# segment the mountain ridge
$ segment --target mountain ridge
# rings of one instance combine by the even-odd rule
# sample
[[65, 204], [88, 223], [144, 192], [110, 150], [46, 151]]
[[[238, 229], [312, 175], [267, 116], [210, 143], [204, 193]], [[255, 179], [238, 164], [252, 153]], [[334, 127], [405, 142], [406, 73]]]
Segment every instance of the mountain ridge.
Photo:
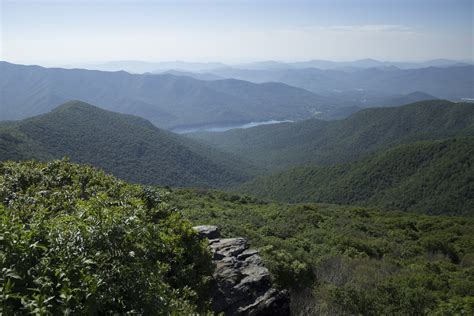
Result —
[[257, 83], [272, 81], [281, 82], [319, 94], [325, 95], [329, 92], [336, 90], [364, 89], [393, 94], [406, 94], [415, 91], [422, 91], [438, 98], [450, 99], [458, 101], [462, 98], [474, 96], [474, 65], [455, 65], [447, 67], [431, 66], [423, 68], [405, 69], [364, 68], [347, 71], [339, 69], [297, 68], [275, 69], [249, 69], [227, 68], [208, 71], [216, 75], [228, 78], [235, 78]]
[[304, 166], [292, 168], [272, 175], [257, 178], [236, 188], [238, 191], [283, 202], [310, 202], [348, 204], [377, 207], [384, 209], [393, 209], [435, 215], [461, 215], [474, 216], [474, 151], [474, 136], [462, 138], [454, 138], [405, 144], [377, 152], [364, 159], [349, 163], [325, 167], [313, 166]]
[[188, 136], [202, 141], [235, 155], [244, 155], [253, 163], [275, 169], [310, 163], [326, 165], [356, 160], [371, 152], [392, 146], [415, 141], [439, 139], [458, 136], [474, 136], [474, 106], [469, 103], [454, 103], [444, 100], [433, 100], [414, 103], [399, 107], [392, 107], [370, 108], [359, 111], [345, 119], [334, 121], [326, 121], [311, 119], [299, 122], [277, 124], [270, 126], [260, 126], [244, 130], [235, 130], [219, 133], [195, 133]]
[[241, 181], [248, 177], [247, 170], [252, 170], [251, 166], [232, 156], [157, 127], [148, 121], [139, 117], [107, 111], [80, 101], [70, 101], [48, 113], [6, 125], [0, 125], [0, 159], [32, 159], [49, 160], [68, 156], [74, 161], [92, 164], [128, 181], [155, 184], [179, 186], [202, 186], [207, 187], [222, 186], [234, 181]]
[[98, 104], [106, 110], [145, 117], [159, 127], [169, 128], [178, 126], [224, 122], [234, 122], [276, 119], [300, 119], [312, 116], [315, 110], [320, 111], [329, 109], [331, 106], [326, 98], [300, 88], [293, 87], [280, 83], [259, 85], [234, 79], [226, 79], [214, 81], [203, 81], [189, 77], [166, 74], [160, 75], [144, 75], [130, 74], [123, 71], [111, 72], [77, 69], [45, 68], [37, 66], [25, 66], [0, 62], [0, 70], [3, 74], [0, 78], [0, 101], [3, 105], [0, 114], [2, 120], [20, 119], [48, 112], [56, 106], [71, 100], [80, 100], [93, 104]]

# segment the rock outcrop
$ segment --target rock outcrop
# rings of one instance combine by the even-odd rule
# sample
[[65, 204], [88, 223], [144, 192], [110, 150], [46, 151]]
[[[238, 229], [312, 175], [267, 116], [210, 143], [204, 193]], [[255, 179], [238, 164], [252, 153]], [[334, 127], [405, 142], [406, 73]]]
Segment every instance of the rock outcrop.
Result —
[[209, 239], [209, 244], [213, 257], [216, 268], [213, 276], [215, 281], [212, 290], [213, 304], [213, 308], [216, 313], [222, 312], [226, 315], [271, 315], [278, 316], [289, 315], [289, 297], [287, 292], [273, 288], [268, 269], [265, 267], [261, 258], [256, 250], [249, 249], [247, 241], [243, 238], [233, 238], [221, 239], [217, 226], [197, 226], [193, 228], [199, 233], [200, 237]]

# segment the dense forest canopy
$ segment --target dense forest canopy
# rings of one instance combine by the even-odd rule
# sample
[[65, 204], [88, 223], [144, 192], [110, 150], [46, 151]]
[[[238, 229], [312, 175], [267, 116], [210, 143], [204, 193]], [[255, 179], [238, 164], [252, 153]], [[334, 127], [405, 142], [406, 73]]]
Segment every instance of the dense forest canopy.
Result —
[[68, 156], [75, 162], [88, 163], [112, 173], [122, 179], [137, 183], [184, 186], [218, 187], [244, 181], [253, 171], [252, 166], [242, 160], [205, 145], [156, 127], [147, 120], [134, 116], [107, 111], [80, 101], [71, 101], [46, 114], [7, 124], [0, 124], [0, 160], [12, 159], [16, 160], [29, 159], [47, 160], [58, 159]]
[[470, 103], [454, 103], [444, 100], [430, 100], [397, 107], [365, 109], [358, 112], [343, 120], [331, 121], [323, 121], [315, 119], [304, 120], [300, 122], [261, 126], [255, 128], [242, 130], [238, 129], [220, 133], [197, 133], [189, 136], [236, 155], [240, 155], [264, 168], [279, 169], [309, 163], [324, 165], [329, 165], [357, 160], [375, 151], [384, 149], [401, 144], [424, 140], [433, 140], [459, 136], [474, 136], [474, 106]]
[[265, 176], [255, 179], [236, 188], [236, 190], [281, 201], [292, 202], [320, 202], [376, 206], [385, 209], [411, 211], [428, 214], [474, 215], [474, 137], [467, 137], [442, 140], [418, 142], [402, 145], [376, 153], [367, 158], [354, 162], [329, 166], [316, 166], [312, 165], [292, 168], [269, 176]]

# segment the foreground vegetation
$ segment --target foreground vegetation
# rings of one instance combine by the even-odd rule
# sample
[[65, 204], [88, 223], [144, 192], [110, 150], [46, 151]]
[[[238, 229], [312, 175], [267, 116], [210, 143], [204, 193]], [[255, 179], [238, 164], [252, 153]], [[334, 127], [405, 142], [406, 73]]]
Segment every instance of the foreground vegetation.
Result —
[[471, 315], [474, 311], [474, 218], [430, 216], [399, 212], [383, 212], [375, 209], [325, 204], [299, 204], [291, 205], [260, 200], [248, 196], [207, 190], [153, 188], [127, 184], [90, 167], [72, 164], [65, 160], [48, 163], [28, 162], [3, 162], [0, 166], [0, 313], [79, 314], [135, 313], [153, 315], [208, 313], [209, 283], [213, 267], [204, 243], [199, 240], [189, 224], [217, 224], [225, 236], [243, 236], [249, 239], [253, 247], [259, 248], [277, 284], [292, 291], [292, 312], [296, 314], [433, 315]]
[[71, 164], [66, 161], [56, 161], [47, 164], [32, 162], [0, 164], [0, 314], [5, 315], [32, 313], [44, 315], [53, 314], [85, 314], [136, 313], [148, 315], [189, 314], [197, 311], [206, 312], [208, 299], [208, 284], [212, 270], [210, 258], [205, 246], [198, 238], [188, 222], [183, 219], [181, 214], [160, 201], [160, 196], [156, 190], [135, 185], [129, 185], [90, 167]]
[[414, 315], [472, 315], [474, 308], [474, 219], [468, 218], [429, 216], [398, 212], [383, 212], [373, 209], [323, 204], [304, 204], [290, 205], [263, 201], [246, 196], [213, 191], [184, 189], [169, 192], [166, 198], [169, 204], [183, 210], [183, 214], [195, 224], [217, 224], [226, 236], [247, 236], [254, 247], [260, 248], [277, 283], [292, 290], [292, 308], [294, 313], [313, 314]]
[[394, 209], [428, 214], [474, 215], [474, 136], [444, 140], [419, 142], [403, 145], [380, 152], [368, 158], [355, 162], [326, 167], [316, 166], [296, 167], [274, 175], [255, 179], [237, 188], [239, 191], [284, 202], [318, 202], [372, 206], [387, 209]]

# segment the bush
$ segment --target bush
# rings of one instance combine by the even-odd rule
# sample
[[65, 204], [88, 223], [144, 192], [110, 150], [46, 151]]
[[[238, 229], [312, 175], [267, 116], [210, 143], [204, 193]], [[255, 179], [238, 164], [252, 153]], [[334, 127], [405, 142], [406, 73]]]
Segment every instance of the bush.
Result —
[[204, 244], [198, 239], [190, 224], [165, 203], [160, 203], [158, 193], [148, 188], [127, 184], [92, 168], [73, 164], [63, 160], [45, 164], [33, 162], [14, 163], [8, 162], [0, 165], [0, 259], [0, 313], [10, 314], [19, 311], [40, 314], [63, 314], [134, 313], [157, 315], [173, 313], [187, 313], [206, 310], [208, 299], [207, 294], [212, 268], [209, 255]]
[[[177, 189], [162, 198], [168, 203], [182, 209], [184, 215], [196, 224], [211, 224], [220, 226], [223, 236], [242, 236], [248, 238], [252, 247], [260, 249], [266, 264], [278, 284], [290, 290], [294, 314], [309, 315], [431, 315], [438, 305], [457, 297], [468, 302], [474, 290], [474, 220], [469, 217], [448, 217], [419, 215], [407, 212], [383, 211], [358, 207], [318, 204], [286, 204], [254, 200], [244, 204], [234, 197], [235, 193], [225, 193], [209, 190], [207, 194], [202, 194], [190, 189]], [[443, 307], [445, 311], [455, 307], [453, 302]]]
[[474, 315], [474, 297], [463, 297], [465, 298], [458, 297], [449, 299], [449, 301], [440, 303], [436, 309], [430, 314], [438, 316], [453, 315]]
[[314, 274], [311, 268], [311, 265], [303, 261], [297, 260], [289, 253], [283, 250], [275, 250], [270, 246], [263, 249], [263, 250], [267, 265], [278, 285], [285, 288], [289, 288], [302, 289], [311, 285], [314, 281]]

